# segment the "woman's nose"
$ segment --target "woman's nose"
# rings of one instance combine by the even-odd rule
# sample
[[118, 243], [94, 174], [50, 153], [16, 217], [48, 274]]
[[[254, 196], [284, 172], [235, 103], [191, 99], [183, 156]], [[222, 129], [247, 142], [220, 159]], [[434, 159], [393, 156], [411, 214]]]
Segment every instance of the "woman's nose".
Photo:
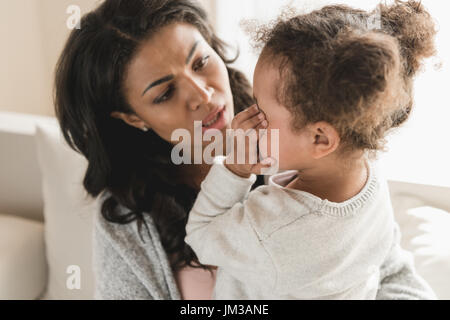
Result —
[[202, 105], [208, 105], [211, 101], [212, 96], [214, 92], [214, 89], [208, 86], [204, 82], [195, 79], [189, 78], [188, 81], [192, 90], [192, 93], [188, 102], [190, 108], [194, 111], [198, 109]]

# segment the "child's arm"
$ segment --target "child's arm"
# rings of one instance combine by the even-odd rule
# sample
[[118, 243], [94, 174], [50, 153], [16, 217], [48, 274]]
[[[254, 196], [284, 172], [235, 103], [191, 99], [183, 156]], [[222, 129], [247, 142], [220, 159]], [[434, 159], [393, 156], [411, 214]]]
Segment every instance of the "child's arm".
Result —
[[199, 260], [202, 264], [219, 266], [241, 281], [253, 281], [259, 284], [263, 283], [269, 287], [275, 283], [275, 271], [271, 260], [254, 229], [246, 211], [246, 203], [243, 202], [256, 178], [254, 174], [247, 178], [243, 178], [234, 174], [223, 165], [224, 157], [217, 157], [213, 166], [201, 186], [201, 190], [190, 213], [187, 225], [185, 242], [189, 244], [196, 253]]
[[[202, 183], [200, 192], [189, 215], [186, 231], [187, 235], [185, 240], [195, 251], [199, 260], [203, 264], [219, 266], [239, 279], [247, 281], [254, 280], [269, 286], [275, 282], [275, 274], [273, 264], [252, 225], [246, 205], [244, 201], [256, 179], [255, 173], [259, 173], [261, 169], [271, 165], [264, 163], [251, 163], [251, 159], [257, 160], [256, 149], [257, 139], [243, 139], [244, 145], [238, 143], [239, 137], [250, 133], [258, 138], [258, 130], [267, 126], [264, 116], [255, 105], [234, 116], [232, 127], [234, 135], [234, 151], [226, 157], [217, 157], [208, 175]], [[239, 152], [245, 155], [239, 159]], [[229, 164], [230, 159], [235, 163]]]

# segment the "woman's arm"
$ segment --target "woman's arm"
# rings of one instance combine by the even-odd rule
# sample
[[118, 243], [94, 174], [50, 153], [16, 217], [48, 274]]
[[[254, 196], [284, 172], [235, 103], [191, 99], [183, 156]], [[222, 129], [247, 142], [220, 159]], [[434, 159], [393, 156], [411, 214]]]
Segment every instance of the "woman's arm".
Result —
[[[167, 257], [160, 240], [158, 232], [149, 213], [144, 216], [147, 227], [142, 229], [140, 234], [137, 223], [119, 224], [106, 221], [99, 210], [94, 218], [94, 252], [93, 261], [96, 284], [95, 297], [99, 299], [153, 300], [180, 300], [180, 294]], [[126, 211], [122, 206], [119, 210]]]
[[395, 232], [396, 232], [395, 242], [388, 257], [383, 265], [381, 269], [380, 284], [376, 299], [379, 300], [424, 300], [437, 299], [436, 295], [428, 284], [421, 277], [415, 270], [412, 254], [407, 251], [402, 249], [399, 244], [400, 234], [398, 225], [396, 224]]
[[131, 268], [111, 244], [109, 240], [96, 230], [94, 231], [94, 261], [95, 283], [95, 299], [102, 300], [153, 300], [153, 298], [135, 274]]

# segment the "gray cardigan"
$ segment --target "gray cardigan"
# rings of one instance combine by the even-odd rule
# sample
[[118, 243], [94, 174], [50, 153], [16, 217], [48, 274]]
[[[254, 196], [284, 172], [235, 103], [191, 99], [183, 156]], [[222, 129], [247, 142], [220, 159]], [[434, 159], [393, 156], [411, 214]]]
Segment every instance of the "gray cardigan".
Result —
[[[144, 215], [150, 232], [143, 226], [141, 231], [143, 242], [137, 231], [137, 226], [135, 222], [123, 225], [108, 222], [102, 217], [101, 212], [97, 212], [94, 221], [94, 269], [96, 281], [95, 299], [107, 299], [146, 300], [150, 299], [163, 300], [180, 300], [180, 294], [166, 254], [160, 241], [159, 234], [152, 219], [149, 215]], [[403, 250], [396, 246], [381, 268], [381, 281], [377, 296], [377, 300], [394, 299], [436, 299], [435, 294], [425, 281], [416, 273], [411, 254], [404, 251], [400, 256], [395, 250]]]

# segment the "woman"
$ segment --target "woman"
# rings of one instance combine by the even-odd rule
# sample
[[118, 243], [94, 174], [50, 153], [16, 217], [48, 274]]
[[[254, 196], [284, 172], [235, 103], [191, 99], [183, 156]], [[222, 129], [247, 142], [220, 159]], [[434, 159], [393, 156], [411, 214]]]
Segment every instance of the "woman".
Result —
[[[224, 43], [214, 35], [204, 11], [196, 4], [188, 0], [106, 0], [97, 9], [83, 17], [80, 29], [72, 32], [63, 51], [57, 68], [55, 94], [56, 112], [65, 138], [71, 147], [83, 154], [89, 160], [83, 186], [91, 196], [101, 196], [101, 211], [95, 218], [95, 245], [96, 297], [103, 299], [208, 299], [211, 295], [214, 284], [215, 267], [200, 265], [193, 251], [184, 241], [187, 216], [201, 185], [210, 165], [202, 164], [176, 166], [171, 159], [171, 150], [176, 141], [171, 140], [172, 131], [180, 128], [188, 130], [194, 137], [194, 121], [202, 121], [204, 129], [216, 128], [224, 132], [230, 125], [233, 115], [252, 104], [251, 89], [243, 74], [227, 66], [232, 60], [226, 60]], [[378, 294], [378, 299], [421, 299], [434, 298], [433, 292], [415, 272], [410, 257], [395, 244], [385, 264]], [[191, 143], [192, 150], [207, 146], [210, 142]], [[261, 177], [256, 185], [263, 184]]]

